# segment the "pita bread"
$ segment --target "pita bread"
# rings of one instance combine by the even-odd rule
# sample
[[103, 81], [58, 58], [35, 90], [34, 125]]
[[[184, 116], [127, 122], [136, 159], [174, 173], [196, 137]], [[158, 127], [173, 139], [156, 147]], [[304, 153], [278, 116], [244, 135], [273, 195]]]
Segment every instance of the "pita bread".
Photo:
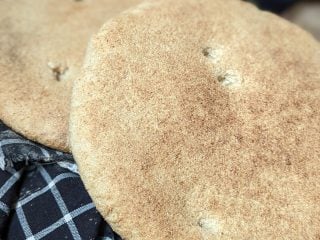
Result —
[[2, 0], [0, 7], [0, 72], [1, 76], [0, 87], [0, 118], [15, 130], [29, 138], [51, 147], [62, 150], [68, 151], [67, 135], [68, 129], [68, 119], [72, 81], [76, 78], [81, 67], [87, 43], [91, 35], [97, 31], [105, 21], [138, 2], [137, 0], [87, 0], [83, 1], [67, 0], [14, 0]]
[[320, 229], [320, 46], [313, 37], [296, 26], [269, 13], [262, 12], [247, 3], [239, 1], [207, 0], [165, 0], [148, 2], [108, 22], [91, 41], [81, 79], [75, 82], [70, 126], [72, 150], [79, 165], [82, 178], [98, 209], [115, 230], [126, 240], [175, 239], [175, 240], [224, 239], [319, 239]]

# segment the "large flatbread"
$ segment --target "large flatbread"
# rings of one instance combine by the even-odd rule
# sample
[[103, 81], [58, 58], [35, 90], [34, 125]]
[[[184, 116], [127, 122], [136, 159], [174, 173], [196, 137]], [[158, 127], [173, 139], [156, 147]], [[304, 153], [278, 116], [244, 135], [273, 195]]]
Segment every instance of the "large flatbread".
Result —
[[72, 98], [71, 131], [71, 146], [83, 180], [98, 209], [115, 230], [126, 240], [173, 239], [177, 240], [226, 239], [319, 239], [320, 231], [320, 47], [318, 42], [309, 34], [288, 22], [240, 1], [208, 0], [162, 0], [147, 2], [107, 23], [91, 41], [82, 76], [76, 81]]

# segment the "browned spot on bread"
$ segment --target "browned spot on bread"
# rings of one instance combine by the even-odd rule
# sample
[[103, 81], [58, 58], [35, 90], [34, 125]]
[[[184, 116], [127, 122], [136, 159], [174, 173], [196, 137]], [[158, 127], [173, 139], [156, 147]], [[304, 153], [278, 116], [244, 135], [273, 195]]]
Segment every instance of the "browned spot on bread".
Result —
[[62, 66], [59, 64], [55, 64], [51, 62], [50, 63], [49, 61], [48, 66], [51, 70], [56, 81], [58, 81], [62, 80], [69, 69], [68, 66]]

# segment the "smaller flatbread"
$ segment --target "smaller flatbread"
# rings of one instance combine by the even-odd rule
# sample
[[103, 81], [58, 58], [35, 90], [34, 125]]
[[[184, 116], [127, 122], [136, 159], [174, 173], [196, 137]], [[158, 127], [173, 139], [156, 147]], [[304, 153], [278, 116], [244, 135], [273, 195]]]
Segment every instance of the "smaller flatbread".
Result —
[[87, 43], [91, 35], [97, 31], [105, 21], [139, 2], [138, 0], [79, 0], [0, 0], [0, 119], [15, 130], [28, 138], [57, 149], [66, 151], [70, 150], [67, 139], [71, 89], [73, 80], [78, 77], [81, 67]]

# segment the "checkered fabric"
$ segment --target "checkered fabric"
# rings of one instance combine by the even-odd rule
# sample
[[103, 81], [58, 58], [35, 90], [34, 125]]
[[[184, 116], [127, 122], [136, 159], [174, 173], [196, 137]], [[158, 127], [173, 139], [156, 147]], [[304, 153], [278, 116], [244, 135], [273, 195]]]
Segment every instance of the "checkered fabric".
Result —
[[29, 240], [46, 239], [93, 239], [120, 240], [120, 237], [115, 234], [106, 222], [105, 222], [97, 211], [82, 183], [79, 176], [76, 165], [73, 160], [71, 155], [56, 151], [27, 140], [12, 131], [2, 123], [0, 121], [0, 169], [0, 212], [0, 240], [5, 239], [14, 240], [25, 239]]

